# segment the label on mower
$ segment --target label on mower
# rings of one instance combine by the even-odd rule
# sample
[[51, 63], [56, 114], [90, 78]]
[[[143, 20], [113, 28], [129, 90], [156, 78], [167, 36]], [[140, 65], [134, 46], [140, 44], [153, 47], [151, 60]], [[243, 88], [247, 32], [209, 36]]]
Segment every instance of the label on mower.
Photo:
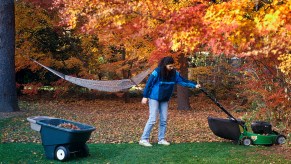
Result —
[[257, 136], [251, 136], [251, 138], [254, 142], [255, 141], [257, 140]]

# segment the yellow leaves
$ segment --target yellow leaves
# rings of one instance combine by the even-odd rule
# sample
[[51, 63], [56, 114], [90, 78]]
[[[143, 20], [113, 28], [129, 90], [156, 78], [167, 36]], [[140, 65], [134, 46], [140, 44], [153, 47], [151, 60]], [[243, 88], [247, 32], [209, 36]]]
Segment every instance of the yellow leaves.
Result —
[[181, 9], [181, 8], [188, 7], [193, 5], [193, 2], [192, 2], [188, 0], [179, 0], [179, 2], [171, 1], [167, 1], [163, 2], [167, 7], [169, 10], [173, 11], [177, 11]]
[[[234, 2], [223, 3], [215, 5], [213, 5], [207, 9], [207, 11], [204, 17], [205, 20], [210, 23], [215, 28], [219, 28], [219, 26], [221, 23], [226, 24], [232, 24], [236, 22], [240, 22], [245, 20], [244, 16], [245, 14], [245, 10], [242, 8], [244, 7], [241, 3], [237, 1], [232, 1]], [[247, 4], [250, 2], [243, 2]]]
[[283, 2], [282, 1], [274, 0], [275, 1], [271, 4], [275, 4], [277, 5], [272, 5], [272, 7], [266, 5], [265, 8], [260, 10], [254, 14], [254, 22], [256, 23], [256, 27], [261, 31], [278, 31], [283, 27], [290, 22], [290, 6], [291, 4], [289, 0], [287, 3], [279, 4]]
[[159, 23], [159, 21], [155, 19], [150, 19], [147, 21], [149, 28], [155, 28]]
[[181, 47], [181, 43], [179, 42], [176, 41], [178, 40], [173, 40], [173, 44], [171, 48], [173, 51], [179, 51], [177, 50]]
[[172, 47], [170, 48], [174, 51], [177, 51], [181, 48], [183, 40], [187, 39], [188, 35], [186, 32], [181, 32], [173, 34], [172, 43]]
[[200, 30], [199, 32], [198, 29], [192, 28], [192, 30], [187, 31], [183, 31], [177, 32], [172, 35], [172, 44], [171, 49], [174, 51], [182, 50], [184, 52], [188, 52], [194, 50], [196, 47], [200, 42], [198, 38], [200, 34]]
[[124, 15], [115, 15], [113, 18], [113, 20], [116, 26], [120, 26], [126, 23], [126, 20]]
[[263, 27], [267, 28], [266, 29], [266, 30], [270, 30], [270, 31], [274, 30], [278, 30], [277, 29], [281, 24], [279, 17], [280, 11], [276, 10], [278, 11], [276, 11], [273, 13], [266, 14], [263, 20]]
[[98, 52], [98, 50], [95, 46], [94, 48], [92, 48], [91, 52], [96, 53], [94, 52]]
[[[288, 46], [290, 45], [290, 27], [288, 23], [290, 21], [290, 11], [291, 1], [284, 1], [284, 3], [279, 0], [275, 0], [270, 4], [266, 4], [259, 9], [261, 10], [255, 11], [253, 10], [254, 2], [247, 0], [243, 0], [239, 1], [231, 1], [224, 3], [212, 5], [208, 8], [206, 13], [204, 17], [204, 20], [207, 24], [209, 28], [209, 34], [212, 29], [214, 37], [218, 36], [222, 38], [218, 43], [223, 40], [228, 41], [234, 46], [238, 53], [245, 51], [251, 55], [255, 55], [257, 53], [249, 53], [252, 52], [261, 52], [257, 54], [266, 54], [271, 53], [271, 50], [276, 49], [283, 49], [288, 50]], [[277, 51], [274, 53], [280, 53], [283, 51]]]
[[291, 72], [291, 54], [283, 54], [279, 56], [278, 60], [282, 61], [281, 62], [279, 66], [279, 69], [286, 75], [290, 74]]
[[240, 15], [236, 18], [240, 21], [242, 21], [244, 18]]
[[72, 16], [68, 21], [67, 24], [68, 25], [67, 28], [70, 29], [74, 29], [76, 26], [77, 22], [77, 18]]

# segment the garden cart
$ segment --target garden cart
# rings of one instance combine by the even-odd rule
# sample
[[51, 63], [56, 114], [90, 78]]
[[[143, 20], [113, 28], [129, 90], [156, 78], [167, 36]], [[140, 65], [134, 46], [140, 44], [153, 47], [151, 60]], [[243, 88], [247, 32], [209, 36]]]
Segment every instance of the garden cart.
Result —
[[199, 89], [208, 97], [224, 112], [228, 115], [228, 119], [217, 118], [213, 117], [208, 117], [208, 123], [211, 130], [216, 136], [234, 141], [235, 143], [242, 144], [246, 146], [248, 146], [252, 144], [255, 145], [264, 145], [283, 144], [286, 142], [286, 138], [284, 135], [280, 134], [272, 129], [272, 125], [270, 123], [262, 121], [256, 121], [252, 123], [251, 122], [251, 126], [252, 132], [248, 131], [245, 122], [241, 120], [237, 119], [233, 116], [213, 97], [203, 88]]
[[49, 159], [56, 159], [62, 161], [64, 161], [70, 158], [70, 156], [74, 155], [78, 157], [87, 157], [89, 154], [89, 150], [86, 144], [87, 140], [89, 140], [91, 134], [96, 128], [82, 123], [51, 117], [43, 116], [35, 116], [33, 117], [28, 117], [27, 119], [30, 123], [31, 128], [36, 131], [40, 131], [42, 144], [44, 148], [46, 157]]

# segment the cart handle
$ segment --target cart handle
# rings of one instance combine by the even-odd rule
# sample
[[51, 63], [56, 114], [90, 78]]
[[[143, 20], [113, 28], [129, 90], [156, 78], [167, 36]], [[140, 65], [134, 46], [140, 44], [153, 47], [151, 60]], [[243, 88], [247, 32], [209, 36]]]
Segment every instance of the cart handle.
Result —
[[42, 116], [31, 116], [33, 117], [28, 117], [27, 120], [32, 123], [35, 123], [39, 120], [52, 119], [54, 119], [54, 117]]

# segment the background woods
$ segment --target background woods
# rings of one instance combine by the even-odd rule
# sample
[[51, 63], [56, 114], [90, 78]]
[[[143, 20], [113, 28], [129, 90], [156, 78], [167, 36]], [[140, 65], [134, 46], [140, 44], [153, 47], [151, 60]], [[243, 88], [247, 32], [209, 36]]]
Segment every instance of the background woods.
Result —
[[[16, 5], [16, 78], [19, 94], [37, 94], [45, 89], [59, 96], [66, 93], [79, 92], [92, 92], [65, 82], [30, 61], [29, 57], [38, 61], [63, 73], [83, 78], [104, 80], [119, 79], [132, 76], [154, 64], [162, 57], [168, 55], [175, 57], [178, 62], [182, 55], [186, 59], [177, 66], [185, 77], [188, 73], [188, 79], [198, 81], [220, 99], [238, 102], [235, 110], [241, 110], [253, 113], [247, 119], [263, 119], [272, 121], [284, 129], [290, 128], [290, 119], [291, 109], [290, 105], [291, 63], [290, 45], [291, 17], [290, 11], [291, 2], [287, 0], [256, 0], [252, 1], [248, 0], [233, 1], [227, 0], [216, 1], [198, 0], [176, 0], [170, 1], [158, 0], [114, 1], [62, 0], [41, 1], [37, 0], [17, 0]], [[187, 95], [183, 92], [183, 101], [178, 108], [190, 108]]]

